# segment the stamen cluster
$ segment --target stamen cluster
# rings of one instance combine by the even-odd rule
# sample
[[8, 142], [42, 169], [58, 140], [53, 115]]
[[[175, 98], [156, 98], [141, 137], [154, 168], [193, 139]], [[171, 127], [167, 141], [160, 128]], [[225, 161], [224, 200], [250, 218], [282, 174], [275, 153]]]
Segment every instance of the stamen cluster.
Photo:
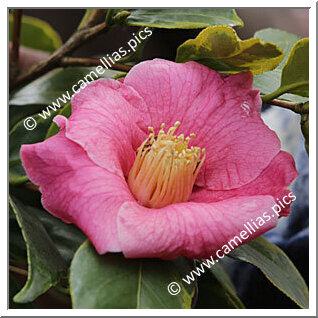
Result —
[[181, 122], [177, 121], [174, 126], [169, 128], [166, 134], [164, 130], [165, 125], [164, 123], [156, 136], [153, 127], [148, 127], [150, 133], [148, 137], [137, 150], [137, 155], [128, 177], [128, 183], [133, 194], [140, 204], [150, 208], [160, 208], [170, 204], [188, 201], [190, 195], [196, 178], [205, 158], [205, 149], [198, 147], [189, 146], [189, 142], [191, 138], [195, 137], [195, 134], [190, 134], [190, 137], [185, 138], [183, 134], [176, 136], [174, 134]]

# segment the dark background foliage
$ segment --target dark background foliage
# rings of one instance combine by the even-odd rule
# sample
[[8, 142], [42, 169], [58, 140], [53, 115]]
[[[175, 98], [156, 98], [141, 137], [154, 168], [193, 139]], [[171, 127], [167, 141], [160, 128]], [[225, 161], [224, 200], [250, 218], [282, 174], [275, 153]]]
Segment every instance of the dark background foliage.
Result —
[[[237, 13], [245, 23], [244, 28], [236, 28], [239, 36], [243, 39], [253, 36], [256, 31], [267, 27], [276, 28], [304, 37], [308, 36], [308, 30], [309, 10], [305, 9], [270, 9], [262, 8], [262, 10], [256, 9], [236, 9]], [[178, 46], [190, 38], [195, 38], [202, 29], [193, 30], [169, 29], [155, 29], [151, 38], [144, 51], [144, 59], [149, 59], [157, 57], [174, 60]], [[74, 31], [79, 23], [85, 11], [84, 9], [31, 9], [24, 10], [24, 14], [36, 17], [48, 22], [61, 36], [64, 43]], [[106, 34], [101, 35], [92, 40], [89, 44], [80, 48], [73, 53], [74, 56], [82, 56], [89, 57], [103, 53], [111, 53], [127, 42], [131, 38], [131, 34], [138, 28], [135, 27], [126, 27], [122, 30], [113, 30]]]

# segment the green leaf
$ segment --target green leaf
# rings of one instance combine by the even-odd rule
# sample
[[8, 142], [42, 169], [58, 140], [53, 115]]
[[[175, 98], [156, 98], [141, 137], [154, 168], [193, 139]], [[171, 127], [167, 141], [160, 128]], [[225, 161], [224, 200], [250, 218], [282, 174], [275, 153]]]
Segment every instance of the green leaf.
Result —
[[[253, 83], [254, 88], [260, 90], [262, 95], [270, 94], [271, 93], [277, 89], [280, 85], [281, 77], [281, 70], [277, 69], [275, 69], [272, 71], [266, 72], [262, 74], [256, 75], [254, 76]], [[301, 102], [305, 102], [309, 99], [303, 97], [292, 94], [283, 94], [277, 98], [280, 98], [278, 99], [294, 102], [300, 103]]]
[[241, 20], [233, 9], [132, 9], [128, 11], [131, 13], [126, 20], [126, 24], [133, 26], [146, 26], [159, 28], [178, 29], [194, 29], [217, 25], [239, 26], [243, 27], [244, 25], [243, 21]]
[[279, 248], [262, 237], [258, 237], [250, 242], [241, 246], [230, 253], [229, 256], [237, 260], [249, 263], [259, 268], [268, 279], [280, 290], [290, 298], [298, 305], [303, 308], [309, 308], [308, 288], [304, 280], [301, 275], [285, 253]]
[[[81, 79], [86, 83], [88, 82], [83, 78], [86, 77], [90, 81], [99, 78], [112, 78], [120, 72], [106, 69], [102, 76], [98, 74], [95, 67], [69, 67], [67, 68], [59, 68], [50, 72], [15, 92], [10, 96], [9, 105], [26, 105], [33, 104], [48, 105], [56, 101], [57, 98], [63, 95], [67, 98], [73, 95], [72, 85], [76, 85], [75, 89], [78, 90], [82, 82], [78, 83]], [[91, 73], [91, 78], [87, 75]], [[90, 72], [94, 71], [95, 75]], [[66, 104], [61, 102], [62, 105]]]
[[46, 231], [54, 243], [56, 248], [65, 261], [66, 261], [69, 265], [76, 251], [83, 242], [85, 241], [86, 237], [76, 226], [72, 224], [68, 224], [53, 216], [49, 213], [43, 209], [29, 208], [33, 210], [35, 214], [44, 227]]
[[24, 118], [34, 115], [42, 111], [43, 109], [43, 105], [28, 105], [18, 106], [10, 105], [9, 108], [9, 131], [11, 131], [14, 126], [15, 125]]
[[257, 38], [261, 39], [262, 41], [271, 42], [277, 45], [282, 49], [284, 53], [284, 57], [281, 62], [278, 66], [277, 69], [282, 69], [286, 62], [290, 51], [295, 43], [299, 40], [300, 40], [300, 37], [282, 30], [270, 28], [266, 28], [258, 31], [254, 34], [254, 37]]
[[[10, 187], [10, 194], [28, 209], [32, 209], [33, 214], [35, 215], [42, 224], [63, 258], [69, 263], [77, 249], [82, 244], [86, 237], [75, 225], [65, 223], [59, 219], [53, 216], [44, 209], [41, 204], [41, 194], [37, 191], [27, 189], [23, 187]], [[13, 213], [9, 213], [9, 250], [10, 260], [26, 263], [26, 246], [22, 236], [20, 228]]]
[[20, 227], [19, 226], [13, 213], [9, 213], [9, 260], [23, 264], [27, 264], [27, 260], [26, 245], [23, 238]]
[[[198, 278], [198, 299], [195, 308], [202, 309], [224, 309], [245, 308], [244, 306], [237, 296], [235, 289], [230, 281], [230, 279], [226, 277], [227, 275], [219, 264], [214, 264], [211, 268]], [[221, 267], [216, 269], [211, 270], [214, 266]], [[216, 276], [221, 272], [221, 277]]]
[[14, 296], [14, 301], [20, 303], [26, 303], [32, 301], [45, 292], [51, 287], [55, 285], [66, 273], [67, 268], [67, 264], [57, 249], [43, 226], [34, 213], [33, 209], [25, 206], [15, 198], [9, 198], [10, 209], [14, 213], [21, 228], [24, 239], [27, 245], [28, 261], [28, 278], [26, 283], [22, 290]]
[[9, 309], [32, 309], [36, 308], [34, 303], [22, 304], [15, 303], [13, 300], [14, 295], [22, 288], [21, 283], [11, 274], [9, 274]]
[[[189, 261], [183, 258], [173, 261], [165, 261], [157, 259], [125, 259], [122, 254], [109, 253], [104, 255], [98, 255], [93, 246], [87, 241], [77, 251], [72, 262], [70, 272], [70, 286], [73, 308], [86, 308], [103, 309], [110, 308], [114, 309], [121, 308], [191, 308], [192, 299], [195, 292], [195, 283], [188, 285], [183, 282], [181, 278], [192, 270]], [[172, 282], [179, 282], [182, 291], [177, 295], [170, 295], [166, 287]]]
[[[20, 44], [27, 47], [38, 50], [53, 52], [62, 45], [62, 41], [58, 33], [46, 22], [37, 18], [23, 15], [22, 18], [21, 31], [20, 40]], [[13, 16], [9, 14], [9, 38], [12, 42], [13, 20]]]
[[20, 154], [20, 149], [23, 144], [30, 144], [38, 142], [43, 141], [50, 126], [52, 121], [53, 116], [49, 117], [51, 118], [44, 119], [38, 115], [34, 115], [33, 117], [37, 124], [34, 130], [30, 131], [25, 128], [24, 123], [25, 119], [23, 119], [17, 123], [9, 133], [9, 183], [17, 185], [28, 181], [26, 173], [21, 163]]
[[305, 147], [308, 154], [309, 156], [309, 101], [302, 106], [301, 123], [301, 128], [303, 135], [305, 139]]
[[281, 87], [284, 91], [305, 97], [309, 97], [309, 39], [305, 38], [297, 42], [293, 47], [291, 51], [285, 66], [282, 70]]
[[280, 87], [273, 92], [262, 97], [263, 101], [267, 102], [286, 93], [296, 94], [305, 97], [309, 97], [309, 38], [305, 38], [298, 41], [293, 47], [288, 57], [287, 61], [282, 70], [281, 77], [281, 82]]
[[237, 295], [235, 287], [232, 282], [230, 278], [226, 272], [220, 264], [216, 263], [214, 265], [209, 268], [211, 272], [222, 287], [229, 302], [232, 303], [235, 308], [245, 308], [243, 304]]
[[[278, 67], [272, 71], [266, 72], [262, 74], [256, 75], [254, 78], [254, 88], [260, 90], [263, 95], [272, 93], [274, 91], [280, 86], [281, 76], [281, 71], [286, 62], [289, 55], [290, 51], [293, 46], [300, 38], [293, 34], [278, 29], [268, 28], [261, 30], [257, 31], [254, 35], [255, 38], [259, 38], [264, 41], [268, 41], [272, 42], [276, 44], [282, 49], [284, 53], [284, 57]], [[284, 94], [279, 97], [279, 99], [295, 102], [304, 102], [308, 99], [306, 98], [291, 94]]]
[[226, 26], [215, 26], [207, 28], [200, 32], [196, 38], [188, 40], [178, 47], [176, 61], [179, 62], [196, 61], [220, 72], [233, 73], [244, 71], [250, 71], [254, 74], [259, 74], [274, 69], [281, 61], [283, 57], [283, 52], [278, 46], [272, 43], [262, 41], [256, 38], [252, 38], [247, 40], [241, 40], [237, 35], [234, 29]]

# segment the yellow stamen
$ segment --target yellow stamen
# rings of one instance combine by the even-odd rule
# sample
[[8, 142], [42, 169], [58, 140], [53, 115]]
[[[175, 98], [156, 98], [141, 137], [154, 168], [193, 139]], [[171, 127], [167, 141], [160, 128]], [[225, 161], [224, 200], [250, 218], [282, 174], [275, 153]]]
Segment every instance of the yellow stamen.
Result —
[[128, 177], [128, 184], [133, 194], [140, 204], [152, 208], [161, 208], [167, 205], [175, 203], [186, 202], [190, 197], [195, 180], [202, 165], [205, 159], [205, 150], [203, 147], [201, 156], [201, 149], [198, 147], [187, 147], [191, 138], [196, 137], [193, 133], [188, 137], [184, 138], [183, 133], [178, 136], [173, 135], [180, 124], [178, 120], [174, 126], [170, 127], [166, 134], [164, 130], [165, 124], [162, 124], [158, 133], [156, 136], [153, 127], [147, 127], [150, 132], [148, 137], [137, 150], [136, 158]]

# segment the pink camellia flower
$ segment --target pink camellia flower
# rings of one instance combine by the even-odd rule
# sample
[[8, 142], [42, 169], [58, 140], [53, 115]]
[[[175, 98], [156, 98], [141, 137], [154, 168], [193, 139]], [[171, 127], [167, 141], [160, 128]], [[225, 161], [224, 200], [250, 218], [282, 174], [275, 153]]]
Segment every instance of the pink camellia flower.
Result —
[[[50, 213], [68, 223], [75, 223], [88, 237], [100, 254], [108, 252], [123, 252], [126, 257], [157, 257], [170, 260], [182, 255], [191, 258], [205, 258], [211, 255], [244, 229], [243, 225], [250, 220], [256, 221], [266, 211], [271, 216], [246, 242], [274, 227], [278, 218], [271, 208], [287, 192], [286, 188], [297, 175], [293, 158], [287, 153], [280, 150], [280, 142], [276, 134], [265, 125], [260, 116], [261, 101], [259, 91], [252, 89], [253, 76], [247, 72], [226, 77], [204, 66], [194, 62], [180, 64], [158, 59], [137, 64], [122, 81], [101, 79], [93, 82], [72, 98], [72, 117], [55, 116], [55, 121], [62, 131], [41, 143], [23, 146], [21, 150], [22, 162], [31, 181], [40, 186], [43, 205]], [[289, 207], [285, 206], [279, 216], [289, 215]]]

